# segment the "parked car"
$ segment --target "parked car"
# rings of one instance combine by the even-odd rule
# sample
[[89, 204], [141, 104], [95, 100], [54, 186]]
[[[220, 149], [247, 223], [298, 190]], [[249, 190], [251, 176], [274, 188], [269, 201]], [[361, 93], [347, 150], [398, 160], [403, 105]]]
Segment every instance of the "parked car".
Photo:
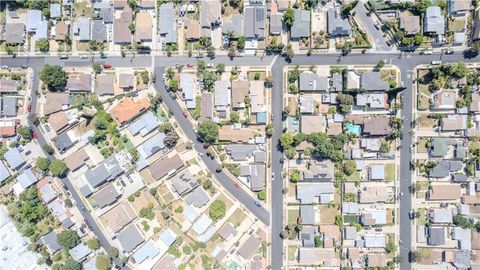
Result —
[[79, 58], [84, 59], [88, 59], [88, 55], [81, 55], [81, 57]]
[[30, 112], [31, 112], [31, 104], [28, 104], [27, 107], [27, 111]]
[[108, 57], [106, 55], [102, 53], [100, 56], [101, 59], [105, 59]]
[[240, 184], [237, 182], [235, 182], [235, 187], [240, 188]]
[[195, 66], [191, 63], [187, 64], [187, 67], [191, 67]]
[[441, 65], [442, 63], [443, 62], [439, 60], [435, 60], [431, 62], [431, 65]]
[[103, 68], [106, 69], [112, 68], [111, 67], [111, 65], [109, 64], [103, 64]]
[[32, 139], [36, 139], [38, 137], [36, 132], [34, 131], [32, 131], [31, 134]]
[[413, 220], [415, 218], [415, 214], [412, 209], [411, 211], [410, 209], [409, 214], [409, 219]]
[[445, 52], [445, 54], [453, 54], [454, 52], [454, 50], [450, 48], [447, 48]]
[[183, 111], [185, 112], [182, 112], [183, 115], [186, 119], [188, 116], [187, 112]]
[[214, 66], [214, 64], [213, 63], [209, 63], [205, 66], [209, 68], [215, 67]]
[[60, 56], [59, 54], [59, 59], [67, 59], [70, 57], [66, 54], [61, 54]]
[[255, 201], [255, 205], [259, 207], [261, 207], [261, 203], [259, 201]]
[[6, 65], [2, 65], [1, 68], [3, 69], [7, 69], [10, 68]]
[[23, 69], [27, 69], [28, 67], [28, 65], [22, 65], [21, 68]]

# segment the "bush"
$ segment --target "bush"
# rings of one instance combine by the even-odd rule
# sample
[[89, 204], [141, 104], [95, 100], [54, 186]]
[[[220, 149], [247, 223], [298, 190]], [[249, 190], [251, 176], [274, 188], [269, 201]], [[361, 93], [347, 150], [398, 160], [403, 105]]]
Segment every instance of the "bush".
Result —
[[187, 255], [191, 254], [191, 250], [192, 251], [190, 247], [188, 245], [184, 245], [182, 249], [184, 254]]
[[90, 249], [94, 249], [95, 250], [100, 248], [100, 246], [99, 242], [96, 238], [92, 238], [88, 240], [87, 241], [87, 245]]
[[72, 230], [65, 230], [57, 235], [57, 243], [61, 246], [66, 249], [70, 249], [74, 247], [78, 244], [80, 239], [76, 232]]
[[220, 219], [224, 217], [225, 216], [226, 206], [224, 202], [220, 200], [216, 199], [211, 205], [209, 209], [209, 216], [215, 221]]
[[151, 188], [149, 191], [152, 196], [155, 196], [157, 193], [157, 189], [155, 188]]
[[343, 172], [344, 173], [348, 176], [352, 175], [356, 170], [356, 165], [355, 161], [351, 160], [346, 160], [348, 161], [344, 161], [342, 168]]
[[257, 193], [258, 200], [259, 199], [263, 201], [265, 201], [266, 197], [266, 193], [265, 190], [263, 190]]
[[178, 206], [174, 211], [176, 212], [174, 213], [183, 213], [183, 209], [184, 210], [182, 206]]
[[300, 174], [299, 170], [295, 170], [291, 173], [290, 178], [290, 182], [293, 183], [297, 183], [300, 179]]
[[142, 218], [146, 218], [150, 220], [153, 220], [155, 216], [155, 214], [153, 210], [153, 206], [155, 206], [151, 203], [149, 203], [147, 207], [142, 208], [140, 211], [140, 217]]

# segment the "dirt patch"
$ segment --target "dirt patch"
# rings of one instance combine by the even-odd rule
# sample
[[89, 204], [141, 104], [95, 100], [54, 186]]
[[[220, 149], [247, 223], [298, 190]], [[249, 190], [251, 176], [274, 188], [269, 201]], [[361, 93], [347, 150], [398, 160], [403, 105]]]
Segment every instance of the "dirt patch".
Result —
[[156, 199], [150, 194], [148, 190], [144, 189], [140, 191], [139, 192], [139, 196], [132, 195], [136, 198], [131, 203], [136, 212], [139, 213], [142, 208], [147, 207], [151, 202], [154, 206], [154, 209], [158, 209], [159, 205]]
[[230, 222], [236, 227], [240, 226], [240, 225], [247, 217], [244, 212], [239, 209], [237, 209], [230, 217], [228, 220]]
[[335, 218], [339, 213], [337, 207], [320, 206], [320, 223], [323, 224], [334, 224], [335, 220]]

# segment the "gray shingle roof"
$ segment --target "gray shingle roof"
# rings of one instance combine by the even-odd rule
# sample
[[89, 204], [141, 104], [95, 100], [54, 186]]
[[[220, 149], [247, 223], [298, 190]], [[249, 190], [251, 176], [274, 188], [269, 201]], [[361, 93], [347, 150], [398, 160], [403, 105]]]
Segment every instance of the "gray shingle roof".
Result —
[[90, 169], [85, 172], [85, 178], [92, 188], [94, 188], [108, 181], [113, 179], [123, 173], [124, 169], [120, 165], [118, 160], [115, 155], [113, 155], [106, 159], [94, 169]]
[[246, 7], [244, 13], [245, 13], [244, 28], [244, 36], [247, 38], [252, 38], [263, 39], [265, 36], [265, 25], [266, 11], [265, 6], [250, 5]]
[[137, 226], [134, 224], [129, 225], [129, 226], [119, 233], [117, 237], [120, 242], [121, 245], [126, 252], [130, 252], [132, 251], [139, 245], [144, 241], [144, 238]]
[[207, 204], [209, 200], [209, 198], [208, 196], [202, 187], [198, 187], [190, 193], [185, 197], [185, 200], [189, 205], [193, 203], [194, 206], [198, 208], [199, 208]]
[[90, 40], [90, 32], [91, 34], [90, 27], [90, 19], [88, 18], [80, 17], [82, 18], [78, 18], [76, 22], [74, 22], [74, 33], [78, 35], [79, 36], [79, 40], [84, 41]]
[[327, 77], [320, 77], [318, 74], [309, 72], [302, 72], [300, 75], [300, 80], [299, 78], [300, 84], [300, 91], [327, 91], [329, 86]]
[[295, 39], [297, 38], [310, 37], [310, 31], [311, 13], [309, 10], [305, 10], [293, 9], [294, 13], [294, 21], [292, 26], [290, 30], [291, 30], [291, 38]]
[[17, 97], [13, 96], [2, 96], [4, 97], [0, 97], [0, 116], [2, 116], [13, 117], [17, 115]]
[[361, 77], [361, 88], [366, 90], [369, 91], [376, 91], [380, 90], [383, 91], [389, 89], [389, 84], [381, 79], [381, 75], [380, 72], [374, 71], [364, 72]]
[[22, 23], [7, 23], [5, 26], [5, 34], [4, 36], [6, 43], [11, 44], [17, 44], [24, 43], [25, 37], [25, 25]]
[[315, 224], [315, 215], [314, 206], [310, 204], [311, 205], [302, 205], [300, 206], [300, 210], [301, 224], [304, 224], [311, 225]]
[[54, 231], [50, 231], [50, 232], [43, 236], [38, 240], [38, 243], [41, 244], [45, 245], [50, 251], [50, 252], [55, 253], [61, 249], [62, 248], [57, 242], [57, 236], [55, 232]]
[[270, 15], [270, 21], [269, 25], [270, 29], [269, 30], [270, 34], [277, 34], [277, 35], [281, 33], [283, 29], [283, 25], [282, 16], [281, 14], [274, 14]]
[[159, 11], [159, 34], [165, 36], [165, 42], [168, 43], [175, 43], [177, 40], [177, 34], [175, 22], [175, 14], [174, 7], [173, 3], [167, 3], [161, 5]]
[[341, 18], [341, 16], [340, 15], [336, 13], [334, 9], [329, 9], [328, 12], [328, 31], [329, 35], [333, 37], [340, 36], [349, 36], [352, 34], [352, 30], [350, 25], [347, 19]]
[[434, 33], [438, 35], [443, 35], [445, 32], [445, 19], [441, 12], [441, 8], [437, 6], [431, 6], [426, 9], [425, 17], [424, 30], [426, 32]]
[[96, 205], [100, 208], [110, 205], [115, 202], [120, 195], [120, 194], [112, 183], [111, 183], [106, 186], [92, 195]]
[[97, 41], [97, 42], [101, 42], [106, 41], [107, 38], [106, 33], [106, 27], [103, 20], [93, 20], [92, 23], [92, 35], [91, 39]]
[[25, 163], [25, 161], [18, 150], [15, 148], [11, 148], [11, 149], [7, 151], [4, 155], [4, 157], [10, 167], [15, 170], [17, 169]]
[[159, 133], [157, 134], [146, 141], [139, 146], [137, 147], [138, 153], [139, 151], [140, 156], [146, 159], [159, 151], [164, 149], [165, 147], [164, 141], [165, 137], [165, 133]]
[[239, 14], [233, 14], [230, 19], [229, 21], [224, 21], [223, 25], [222, 26], [222, 32], [225, 36], [226, 35], [230, 33], [232, 34], [232, 37], [237, 38], [244, 35], [243, 27], [244, 21], [243, 15]]
[[428, 229], [427, 227], [428, 233], [428, 244], [434, 246], [440, 245], [444, 245], [445, 243], [445, 227], [429, 227]]
[[97, 76], [96, 89], [97, 95], [100, 96], [110, 95], [114, 95], [114, 87], [113, 87], [115, 76], [114, 74], [98, 74]]
[[88, 248], [88, 246], [84, 243], [80, 243], [80, 244], [69, 250], [69, 252], [72, 257], [75, 261], [80, 262], [84, 260], [88, 255], [92, 253], [92, 250]]
[[135, 136], [135, 135], [140, 134], [142, 137], [145, 136], [156, 129], [159, 124], [159, 122], [158, 118], [154, 115], [152, 111], [149, 111], [143, 115], [136, 121], [131, 124], [128, 128], [131, 134]]
[[256, 150], [256, 145], [235, 144], [230, 144], [225, 146], [225, 148], [226, 152], [230, 155], [233, 160], [238, 161], [242, 161], [246, 160], [253, 155], [255, 150]]
[[73, 146], [76, 142], [71, 139], [67, 132], [62, 132], [64, 133], [61, 133], [54, 138], [54, 141], [55, 145], [59, 151], [64, 151], [68, 149]]

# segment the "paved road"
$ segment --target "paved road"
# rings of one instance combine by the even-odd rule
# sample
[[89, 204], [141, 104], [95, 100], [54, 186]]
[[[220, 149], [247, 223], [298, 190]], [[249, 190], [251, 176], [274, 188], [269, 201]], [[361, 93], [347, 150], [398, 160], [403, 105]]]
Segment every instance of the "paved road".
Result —
[[[82, 209], [88, 209], [84, 204], [69, 178], [65, 177], [60, 179], [60, 180], [64, 185], [66, 189], [72, 194], [73, 199], [76, 203], [76, 206], [81, 214], [83, 219], [87, 221], [90, 228], [94, 234], [99, 240], [102, 247], [109, 253], [111, 246], [108, 240], [103, 233], [100, 228], [97, 224], [96, 221], [88, 211], [82, 211]], [[36, 112], [37, 98], [36, 92], [39, 88], [39, 79], [38, 72], [42, 66], [36, 61], [34, 65], [30, 65], [35, 75], [32, 86], [31, 97], [31, 111], [29, 114], [29, 116]], [[29, 125], [32, 130], [37, 134], [37, 140], [40, 146], [51, 144], [45, 140], [43, 134], [37, 126], [35, 126], [33, 122], [29, 121]], [[126, 267], [122, 267], [123, 263], [121, 262], [119, 258], [114, 258], [114, 263], [119, 267], [125, 269], [129, 269]], [[44, 151], [44, 153], [51, 161], [56, 158]]]
[[358, 2], [354, 10], [356, 12], [355, 17], [360, 21], [359, 25], [366, 31], [368, 36], [373, 40], [373, 45], [376, 50], [383, 51], [390, 51], [391, 49], [386, 43], [385, 39], [382, 31], [375, 28], [375, 21], [373, 21], [373, 18], [367, 15], [368, 11], [362, 2]]
[[[405, 194], [400, 199], [400, 238], [403, 244], [400, 250], [401, 255], [404, 259], [401, 265], [401, 269], [410, 269], [411, 265], [408, 261], [408, 252], [411, 245], [411, 228], [408, 218], [408, 213], [411, 208], [411, 198], [408, 190], [411, 183], [411, 176], [408, 165], [411, 155], [408, 147], [411, 143], [411, 139], [408, 133], [410, 129], [410, 123], [412, 119], [411, 79], [407, 78], [407, 74], [417, 66], [423, 64], [427, 64], [434, 60], [441, 60], [445, 63], [452, 63], [461, 60], [468, 62], [480, 61], [480, 57], [465, 60], [460, 53], [449, 55], [434, 54], [430, 55], [390, 53], [351, 54], [345, 57], [341, 57], [337, 54], [327, 54], [307, 56], [303, 55], [294, 56], [292, 63], [287, 63], [281, 58], [277, 59], [272, 67], [274, 86], [272, 90], [272, 112], [274, 116], [273, 126], [275, 130], [273, 141], [278, 141], [283, 125], [281, 119], [281, 113], [283, 109], [282, 91], [283, 69], [287, 64], [296, 65], [310, 65], [314, 64], [329, 65], [351, 65], [376, 64], [381, 59], [396, 65], [400, 68], [404, 85], [407, 89], [404, 94], [405, 98], [403, 116], [405, 121], [403, 133], [402, 146], [408, 146], [401, 149], [400, 184], [400, 191]], [[283, 154], [274, 148], [272, 155], [272, 170], [276, 175], [271, 187], [272, 197], [272, 269], [280, 269], [283, 265], [283, 256], [282, 239], [278, 236], [283, 227], [283, 202], [281, 173], [282, 169], [280, 159]], [[153, 58], [157, 78], [161, 78], [165, 67], [180, 64], [194, 63], [196, 59], [183, 56], [169, 57], [155, 56], [138, 56], [133, 59], [117, 57], [110, 57], [106, 60], [94, 59], [100, 63], [107, 62], [114, 67], [140, 67], [149, 66]], [[32, 58], [20, 57], [16, 59], [1, 57], [2, 65], [17, 67], [27, 63], [32, 66], [41, 66], [45, 64], [63, 64], [67, 66], [90, 66], [92, 61], [73, 58], [66, 60], [61, 60], [56, 57], [38, 57]], [[245, 192], [241, 191], [234, 186], [234, 181], [224, 174], [217, 174], [220, 183], [261, 220], [266, 224], [270, 224], [267, 211], [254, 205], [254, 200]], [[196, 136], [193, 131], [191, 123], [182, 117], [180, 107], [168, 95], [161, 79], [154, 86], [163, 94], [165, 104], [172, 110], [181, 127], [190, 139], [194, 142]], [[242, 57], [232, 60], [222, 55], [212, 60], [202, 59], [208, 63], [224, 63], [228, 65], [269, 65], [274, 58], [270, 56], [262, 57]], [[215, 170], [216, 166], [215, 162], [204, 157], [204, 162], [211, 171]], [[93, 225], [96, 236], [101, 239], [102, 243], [108, 245], [108, 241], [103, 241], [101, 231]], [[201, 144], [195, 144], [197, 151], [203, 151]], [[82, 203], [77, 196], [77, 203]]]
[[[224, 188], [240, 202], [262, 222], [268, 226], [270, 225], [269, 212], [263, 207], [255, 206], [256, 199], [251, 196], [241, 188], [237, 188], [233, 179], [223, 172], [216, 173], [217, 161], [211, 159], [205, 155], [202, 157], [202, 159], [212, 174], [214, 174]], [[206, 153], [206, 150], [204, 149], [202, 144], [197, 141], [197, 136], [193, 129], [193, 125], [188, 119], [183, 116], [183, 111], [177, 102], [173, 99], [172, 99], [167, 91], [163, 80], [161, 79], [164, 72], [164, 67], [156, 67], [154, 72], [157, 79], [155, 85], [156, 90], [162, 95], [164, 104], [173, 112], [173, 116], [185, 134], [194, 144], [195, 149], [199, 153]]]

